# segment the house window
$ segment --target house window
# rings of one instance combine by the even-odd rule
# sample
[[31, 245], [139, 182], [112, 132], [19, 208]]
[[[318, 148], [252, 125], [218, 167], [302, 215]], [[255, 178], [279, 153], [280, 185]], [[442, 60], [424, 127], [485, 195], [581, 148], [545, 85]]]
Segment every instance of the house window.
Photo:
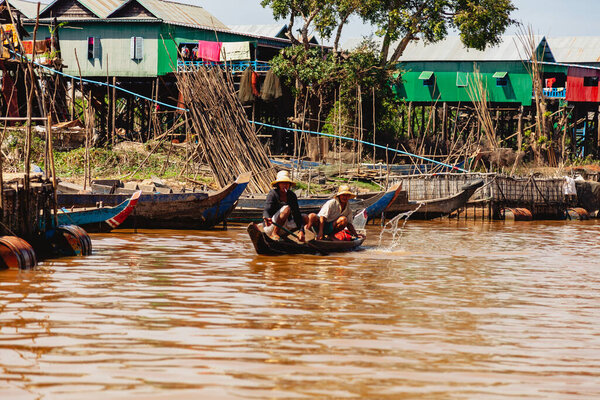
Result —
[[429, 87], [434, 86], [435, 79], [434, 74], [432, 71], [422, 71], [418, 79], [423, 81], [423, 86]]
[[131, 37], [130, 54], [130, 58], [133, 60], [142, 60], [143, 58], [143, 37]]
[[467, 87], [468, 85], [468, 73], [466, 72], [457, 72], [457, 76], [456, 85], [458, 87]]
[[503, 71], [498, 72], [494, 73], [493, 78], [496, 78], [496, 86], [499, 87], [504, 87], [508, 85], [508, 73]]
[[589, 77], [584, 77], [584, 86], [591, 87], [598, 86], [598, 82], [599, 80], [598, 76], [587, 76]]
[[88, 37], [88, 58], [89, 60], [93, 60], [97, 58], [100, 58], [100, 38], [98, 37]]

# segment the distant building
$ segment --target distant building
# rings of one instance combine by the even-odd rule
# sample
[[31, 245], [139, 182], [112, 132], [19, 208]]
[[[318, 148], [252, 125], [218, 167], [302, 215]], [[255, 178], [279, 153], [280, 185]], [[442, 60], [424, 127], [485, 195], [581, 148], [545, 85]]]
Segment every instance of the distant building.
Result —
[[[487, 92], [488, 101], [495, 103], [516, 103], [526, 106], [531, 105], [533, 87], [527, 64], [522, 60], [529, 60], [531, 56], [516, 36], [504, 36], [500, 44], [481, 51], [467, 48], [457, 36], [450, 36], [438, 42], [427, 44], [422, 41], [410, 42], [398, 62], [398, 82], [394, 84], [393, 89], [399, 98], [418, 103], [446, 102], [451, 103], [470, 102], [469, 86], [474, 84], [474, 70], [478, 70]], [[554, 62], [554, 57], [544, 37], [536, 37], [536, 50], [543, 61]], [[565, 76], [565, 68], [545, 66], [544, 73], [550, 74], [563, 73], [562, 84], [564, 88]], [[358, 45], [358, 41], [344, 44], [345, 48]]]

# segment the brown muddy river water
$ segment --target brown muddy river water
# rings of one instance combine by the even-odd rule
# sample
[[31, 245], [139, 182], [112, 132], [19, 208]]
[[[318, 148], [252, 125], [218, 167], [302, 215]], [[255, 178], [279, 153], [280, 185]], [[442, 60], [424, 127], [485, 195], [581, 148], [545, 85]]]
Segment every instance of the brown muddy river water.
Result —
[[600, 222], [477, 223], [457, 221], [410, 222], [405, 227], [398, 245], [389, 250], [391, 239], [387, 234], [378, 248], [379, 228], [370, 226], [366, 250], [341, 256], [257, 257], [242, 225], [215, 232], [150, 231], [93, 235], [94, 255], [84, 258], [69, 258], [41, 263], [35, 271], [0, 271], [0, 399], [460, 399], [600, 399]]

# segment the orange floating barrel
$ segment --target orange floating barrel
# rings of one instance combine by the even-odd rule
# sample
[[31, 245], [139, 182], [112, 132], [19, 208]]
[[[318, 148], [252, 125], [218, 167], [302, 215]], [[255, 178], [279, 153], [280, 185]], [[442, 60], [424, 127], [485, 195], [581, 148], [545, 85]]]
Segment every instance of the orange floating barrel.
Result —
[[36, 256], [32, 246], [24, 240], [15, 236], [2, 236], [0, 239], [0, 270], [9, 269], [29, 269], [34, 268], [37, 263]]
[[507, 208], [503, 210], [504, 220], [525, 221], [529, 221], [533, 220], [533, 215], [528, 209], [524, 208]]
[[589, 220], [590, 218], [588, 211], [583, 208], [579, 207], [573, 207], [575, 208], [571, 208], [567, 209], [566, 214], [566, 218], [570, 220]]
[[74, 225], [64, 225], [57, 227], [54, 235], [50, 238], [50, 243], [54, 253], [60, 256], [84, 256], [92, 254], [92, 246], [90, 237], [85, 230], [78, 226]]

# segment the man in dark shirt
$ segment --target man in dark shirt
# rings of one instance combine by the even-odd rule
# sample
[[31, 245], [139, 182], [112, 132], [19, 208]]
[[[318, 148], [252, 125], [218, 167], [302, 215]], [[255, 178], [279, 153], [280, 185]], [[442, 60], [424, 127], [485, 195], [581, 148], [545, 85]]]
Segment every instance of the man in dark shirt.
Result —
[[287, 171], [279, 171], [276, 180], [272, 182], [273, 189], [268, 193], [263, 211], [264, 231], [275, 240], [279, 240], [280, 230], [279, 225], [290, 231], [299, 229], [298, 238], [303, 242], [305, 238], [305, 229], [309, 229], [317, 222], [317, 216], [313, 213], [307, 216], [301, 214], [296, 194], [290, 190], [291, 186], [295, 184], [290, 178]]

